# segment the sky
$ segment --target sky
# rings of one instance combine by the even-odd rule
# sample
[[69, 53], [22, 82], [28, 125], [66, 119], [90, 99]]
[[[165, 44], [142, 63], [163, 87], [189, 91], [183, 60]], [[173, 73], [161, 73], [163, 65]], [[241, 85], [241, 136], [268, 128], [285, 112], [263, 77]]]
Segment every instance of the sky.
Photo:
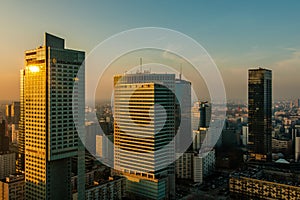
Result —
[[[191, 1], [87, 1], [12, 1], [1, 2], [0, 13], [1, 34], [0, 41], [0, 100], [19, 100], [19, 70], [24, 66], [24, 51], [42, 45], [44, 31], [65, 38], [67, 48], [85, 50], [87, 54], [101, 42], [113, 35], [129, 29], [141, 27], [160, 27], [172, 29], [186, 34], [202, 45], [210, 55], [220, 70], [225, 86], [228, 99], [238, 99], [247, 100], [247, 69], [259, 66], [265, 67], [273, 70], [273, 93], [274, 99], [291, 99], [300, 98], [298, 88], [300, 73], [299, 67], [300, 63], [300, 1], [217, 1], [211, 0]], [[118, 66], [122, 72], [122, 66]]]

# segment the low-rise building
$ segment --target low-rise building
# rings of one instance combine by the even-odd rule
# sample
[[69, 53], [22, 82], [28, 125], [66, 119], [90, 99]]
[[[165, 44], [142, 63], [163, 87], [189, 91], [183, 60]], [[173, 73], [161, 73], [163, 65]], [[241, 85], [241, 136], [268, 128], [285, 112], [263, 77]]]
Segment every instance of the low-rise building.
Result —
[[239, 199], [243, 198], [256, 199], [278, 199], [295, 200], [300, 199], [300, 183], [299, 181], [300, 175], [293, 173], [261, 169], [254, 168], [242, 172], [238, 172], [231, 174], [229, 181], [229, 185], [230, 195], [232, 199]]
[[11, 175], [5, 178], [4, 180], [0, 181], [0, 199], [3, 200], [23, 200], [25, 199], [24, 195], [25, 187], [25, 182], [24, 175], [20, 174], [21, 175]]
[[[85, 193], [85, 199], [88, 200], [118, 200], [122, 199], [125, 195], [126, 179], [125, 177], [120, 177], [114, 176], [116, 177], [111, 177], [107, 180], [102, 182], [96, 182], [95, 180], [94, 184], [86, 188]], [[78, 195], [77, 192], [73, 194], [73, 199], [76, 200]]]

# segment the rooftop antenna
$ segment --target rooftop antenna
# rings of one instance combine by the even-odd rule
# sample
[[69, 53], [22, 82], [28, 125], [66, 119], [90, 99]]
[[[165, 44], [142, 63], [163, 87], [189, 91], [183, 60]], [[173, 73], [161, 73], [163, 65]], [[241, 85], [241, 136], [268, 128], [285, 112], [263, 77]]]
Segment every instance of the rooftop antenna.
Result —
[[143, 72], [142, 69], [142, 58], [140, 58], [140, 72], [142, 73]]
[[182, 77], [182, 64], [180, 64], [180, 71], [179, 78], [181, 81]]

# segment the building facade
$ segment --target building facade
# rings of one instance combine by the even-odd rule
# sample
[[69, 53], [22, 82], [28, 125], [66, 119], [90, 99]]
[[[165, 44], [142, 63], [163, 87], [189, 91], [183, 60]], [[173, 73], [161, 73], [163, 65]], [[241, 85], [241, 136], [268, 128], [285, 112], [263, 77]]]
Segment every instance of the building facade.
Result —
[[[44, 45], [32, 50], [25, 51], [25, 66], [21, 73], [21, 121], [24, 127], [20, 128], [21, 133], [21, 137], [24, 137], [24, 143], [20, 144], [21, 154], [24, 147], [25, 159], [25, 193], [26, 199], [71, 199], [71, 157], [78, 155], [78, 160], [84, 160], [79, 157], [83, 155], [79, 150], [81, 144], [75, 124], [79, 124], [79, 129], [84, 127], [84, 70], [78, 73], [84, 61], [85, 53], [80, 51], [65, 49], [64, 39], [45, 33]], [[79, 166], [80, 169], [84, 169], [84, 165]]]
[[0, 199], [3, 200], [24, 200], [25, 198], [25, 184], [24, 175], [20, 175], [22, 174], [18, 175], [11, 175], [5, 178], [5, 180], [1, 181], [0, 182]]
[[126, 188], [130, 198], [161, 199], [173, 199], [175, 192], [175, 175], [174, 164], [170, 164], [175, 160], [175, 145], [172, 141], [175, 134], [175, 97], [174, 93], [175, 81], [175, 74], [160, 74], [139, 73], [133, 74], [118, 75], [114, 77], [114, 169], [127, 178]]
[[229, 185], [230, 195], [232, 199], [239, 199], [243, 198], [243, 199], [247, 198], [252, 199], [276, 199], [295, 200], [300, 199], [300, 187], [295, 186], [286, 184], [283, 184], [275, 182], [246, 177], [232, 176], [234, 177], [230, 177], [229, 181]]
[[271, 70], [260, 68], [256, 69], [249, 69], [248, 84], [248, 127], [249, 131], [248, 140], [248, 147], [250, 154], [250, 159], [266, 161], [270, 161], [272, 158], [272, 74]]
[[180, 79], [176, 79], [175, 82], [175, 91], [177, 104], [176, 102], [175, 107], [175, 114], [176, 112], [175, 125], [176, 136], [175, 145], [176, 153], [184, 153], [191, 145], [193, 141], [192, 137], [193, 133], [192, 131], [191, 112], [191, 82], [184, 80]]
[[16, 170], [16, 164], [15, 166], [16, 161], [16, 157], [14, 152], [8, 152], [0, 154], [0, 179], [2, 179], [11, 174], [14, 174]]
[[202, 155], [195, 155], [193, 159], [193, 181], [201, 184], [203, 183], [204, 176], [205, 177], [213, 173], [215, 169], [216, 158], [215, 155], [215, 151], [214, 149]]
[[4, 153], [8, 151], [9, 151], [9, 137], [7, 133], [8, 133], [7, 128], [7, 124], [5, 120], [2, 120], [2, 123], [0, 123], [0, 153]]
[[177, 159], [176, 160], [176, 178], [183, 179], [188, 179], [192, 180], [193, 178], [193, 169], [194, 153], [192, 152], [185, 152], [187, 153], [179, 154], [180, 155], [176, 154], [176, 155], [181, 156]]

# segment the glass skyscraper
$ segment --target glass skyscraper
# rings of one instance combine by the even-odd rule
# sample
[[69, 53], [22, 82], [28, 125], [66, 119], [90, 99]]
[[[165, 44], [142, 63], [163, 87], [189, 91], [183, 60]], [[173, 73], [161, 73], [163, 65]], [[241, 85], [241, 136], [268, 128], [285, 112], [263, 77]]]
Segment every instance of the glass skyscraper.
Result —
[[[44, 45], [32, 50], [25, 51], [25, 67], [21, 71], [21, 114], [20, 133], [25, 141], [20, 143], [20, 166], [23, 158], [25, 161], [25, 193], [26, 199], [71, 199], [71, 157], [79, 155], [78, 160], [83, 160], [83, 165], [79, 163], [79, 179], [78, 187], [82, 187], [83, 189], [78, 189], [78, 195], [84, 198], [84, 170], [84, 149], [75, 126], [75, 122], [79, 124], [84, 124], [84, 70], [78, 73], [79, 69], [83, 63], [85, 58], [85, 53], [80, 51], [65, 49], [64, 39], [45, 33]], [[22, 159], [22, 153], [26, 154]], [[74, 107], [74, 116], [72, 110]]]
[[248, 84], [248, 120], [249, 134], [248, 147], [250, 154], [250, 159], [254, 160], [265, 161], [270, 161], [272, 158], [272, 71], [267, 69], [260, 68], [256, 69], [249, 69]]

